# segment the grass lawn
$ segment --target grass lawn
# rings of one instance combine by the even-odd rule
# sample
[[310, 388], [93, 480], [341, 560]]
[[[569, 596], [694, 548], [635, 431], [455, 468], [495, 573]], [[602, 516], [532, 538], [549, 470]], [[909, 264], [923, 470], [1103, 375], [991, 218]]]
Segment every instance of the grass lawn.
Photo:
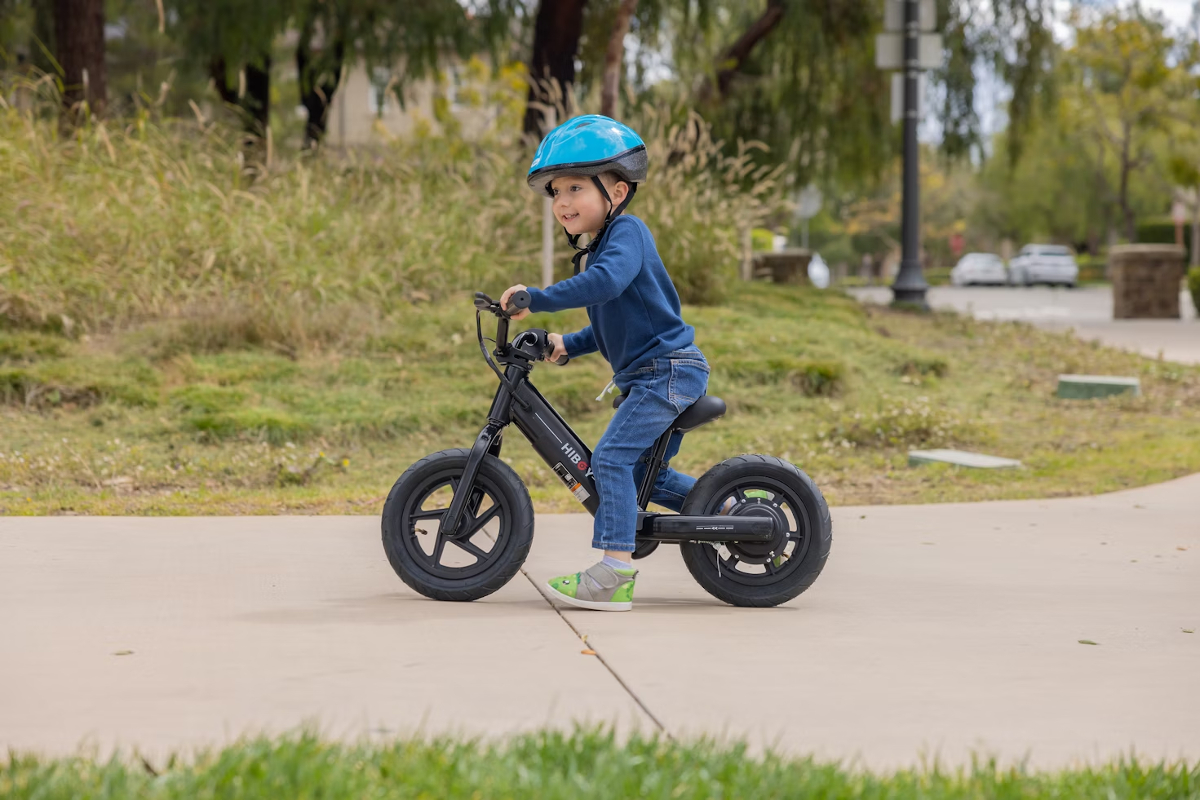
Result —
[[1053, 772], [1037, 772], [979, 761], [971, 769], [949, 770], [930, 767], [878, 775], [809, 759], [749, 754], [743, 746], [699, 742], [677, 743], [635, 736], [622, 743], [602, 731], [527, 734], [493, 744], [445, 739], [352, 745], [328, 743], [308, 734], [245, 741], [222, 750], [156, 765], [135, 760], [49, 759], [14, 755], [0, 765], [0, 797], [17, 799], [105, 798], [459, 798], [704, 798], [921, 798], [925, 800], [960, 798], [1103, 798], [1194, 798], [1200, 795], [1200, 766], [1183, 763], [1141, 763], [1134, 760]]
[[[496, 383], [479, 354], [468, 296], [414, 306], [364, 340], [341, 349], [299, 349], [246, 338], [247, 322], [237, 316], [149, 323], [118, 334], [73, 339], [47, 333], [0, 331], [0, 514], [173, 514], [378, 513], [388, 488], [407, 466], [432, 450], [469, 446], [484, 420]], [[1141, 485], [1200, 471], [1200, 369], [1139, 357], [1015, 323], [986, 323], [947, 313], [918, 315], [862, 306], [840, 293], [739, 283], [724, 306], [684, 308], [714, 369], [709, 391], [729, 402], [729, 416], [688, 436], [674, 465], [696, 476], [724, 458], [746, 452], [775, 453], [812, 474], [833, 504], [911, 503], [1090, 494]], [[609, 378], [606, 362], [594, 355], [562, 368], [544, 364], [535, 370], [534, 381], [589, 443], [595, 443], [611, 415], [610, 399], [594, 400]], [[507, 437], [503, 456], [525, 480], [539, 511], [577, 511], [576, 503], [520, 436]], [[907, 449], [915, 447], [962, 447], [1022, 460], [1025, 468], [1005, 472], [907, 466]], [[1139, 376], [1144, 396], [1066, 402], [1053, 396], [1059, 372]], [[532, 317], [522, 324], [569, 332], [585, 324], [582, 311]]]

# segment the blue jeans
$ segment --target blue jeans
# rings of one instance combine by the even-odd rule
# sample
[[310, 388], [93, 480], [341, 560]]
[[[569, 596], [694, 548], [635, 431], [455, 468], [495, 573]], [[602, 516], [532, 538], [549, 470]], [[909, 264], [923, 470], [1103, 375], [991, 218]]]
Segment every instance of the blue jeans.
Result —
[[[592, 469], [600, 501], [594, 524], [593, 547], [613, 551], [634, 551], [638, 509], [637, 491], [648, 465], [641, 459], [649, 457], [655, 443], [680, 413], [706, 393], [710, 368], [702, 353], [693, 345], [668, 354], [634, 370], [615, 375], [613, 381], [626, 399], [617, 410], [592, 455]], [[696, 479], [669, 468], [660, 471], [650, 501], [674, 511], [680, 510]], [[671, 437], [664, 459], [668, 464], [679, 450], [683, 434], [676, 433]]]

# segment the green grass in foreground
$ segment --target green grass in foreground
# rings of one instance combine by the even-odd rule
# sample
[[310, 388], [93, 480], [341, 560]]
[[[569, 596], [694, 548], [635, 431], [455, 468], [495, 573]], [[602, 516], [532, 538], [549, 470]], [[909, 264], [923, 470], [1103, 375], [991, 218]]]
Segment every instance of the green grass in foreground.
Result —
[[56, 798], [393, 798], [667, 798], [920, 798], [927, 800], [958, 798], [1171, 798], [1200, 798], [1200, 765], [1122, 761], [1100, 766], [1041, 773], [980, 760], [971, 769], [947, 770], [934, 767], [883, 774], [852, 771], [837, 765], [774, 755], [752, 756], [743, 745], [725, 746], [705, 742], [680, 744], [634, 736], [622, 745], [607, 733], [578, 731], [572, 734], [536, 733], [493, 745], [444, 739], [356, 745], [332, 744], [306, 734], [247, 741], [220, 751], [158, 765], [154, 776], [146, 764], [117, 760], [98, 762], [85, 758], [52, 760], [16, 755], [0, 767], [0, 798], [49, 800]]
[[[482, 424], [497, 383], [480, 356], [468, 297], [413, 307], [367, 342], [340, 350], [306, 350], [290, 354], [238, 338], [250, 323], [239, 317], [158, 322], [107, 337], [73, 340], [52, 334], [0, 331], [0, 514], [96, 513], [105, 514], [377, 513], [388, 488], [407, 466], [435, 449], [469, 446]], [[910, 503], [1089, 494], [1146, 484], [1200, 471], [1200, 368], [1147, 359], [1013, 323], [984, 323], [951, 314], [917, 315], [861, 306], [841, 293], [744, 283], [733, 288], [727, 306], [684, 308], [713, 367], [709, 391], [729, 402], [728, 417], [687, 436], [675, 466], [695, 476], [727, 457], [751, 451], [779, 455], [810, 473], [834, 504]], [[564, 367], [538, 366], [533, 380], [592, 446], [611, 417], [610, 399], [593, 400], [610, 377], [606, 362], [594, 355]], [[540, 511], [578, 511], [571, 496], [514, 430], [502, 454], [523, 477]], [[1066, 402], [1055, 397], [1056, 375], [1066, 372], [1138, 376], [1144, 396]], [[1023, 460], [1023, 470], [991, 471], [906, 466], [911, 447], [962, 447]], [[525, 324], [567, 332], [586, 324], [582, 311], [531, 317]]]

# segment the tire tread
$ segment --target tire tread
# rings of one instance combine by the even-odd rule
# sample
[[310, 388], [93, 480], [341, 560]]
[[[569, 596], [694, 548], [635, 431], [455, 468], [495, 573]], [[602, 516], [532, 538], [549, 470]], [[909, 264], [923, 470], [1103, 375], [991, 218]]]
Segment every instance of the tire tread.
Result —
[[[490, 455], [485, 456], [481, 471], [486, 469], [495, 471], [497, 481], [505, 492], [516, 496], [505, 498], [505, 502], [516, 500], [516, 507], [511, 509], [514, 528], [510, 535], [516, 539], [515, 548], [501, 567], [482, 581], [458, 588], [442, 585], [451, 581], [434, 577], [424, 578], [408, 564], [409, 558], [403, 547], [395, 547], [390, 540], [392, 533], [388, 528], [394, 524], [388, 510], [396, 503], [403, 504], [403, 496], [430, 468], [440, 468], [439, 462], [468, 459], [470, 453], [469, 449], [455, 448], [430, 454], [411, 465], [397, 480], [390, 491], [385, 504], [381, 522], [383, 545], [390, 564], [403, 582], [415, 591], [429, 598], [442, 601], [465, 602], [480, 599], [500, 589], [518, 573], [531, 548], [534, 529], [534, 512], [528, 492], [518, 475], [500, 459]], [[403, 535], [399, 530], [393, 535]]]
[[793, 464], [777, 457], [759, 454], [745, 454], [730, 458], [716, 465], [699, 479], [686, 500], [681, 514], [701, 514], [714, 487], [728, 482], [732, 474], [745, 471], [747, 467], [782, 471], [784, 475], [796, 481], [816, 499], [818, 509], [814, 523], [816, 540], [809, 545], [817, 549], [805, 554], [808, 569], [797, 578], [778, 585], [759, 587], [753, 590], [739, 587], [739, 591], [732, 591], [726, 582], [712, 577], [703, 549], [711, 545], [688, 542], [679, 546], [685, 564], [697, 583], [714, 597], [732, 605], [746, 607], [773, 607], [792, 600], [810, 587], [822, 571], [828, 559], [832, 543], [832, 522], [828, 506], [822, 494], [810, 477]]

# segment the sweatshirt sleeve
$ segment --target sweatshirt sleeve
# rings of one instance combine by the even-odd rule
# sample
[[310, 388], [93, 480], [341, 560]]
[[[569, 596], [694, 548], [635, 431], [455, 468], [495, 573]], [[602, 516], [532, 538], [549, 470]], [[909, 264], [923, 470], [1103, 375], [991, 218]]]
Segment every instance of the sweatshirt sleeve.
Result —
[[548, 312], [599, 305], [618, 297], [639, 273], [643, 263], [643, 245], [641, 232], [636, 222], [618, 217], [612, 223], [602, 250], [582, 273], [543, 289], [529, 289], [531, 299], [530, 310], [535, 313]]
[[564, 335], [563, 341], [568, 357], [573, 358], [596, 352], [598, 347], [592, 327], [589, 325], [579, 331]]

